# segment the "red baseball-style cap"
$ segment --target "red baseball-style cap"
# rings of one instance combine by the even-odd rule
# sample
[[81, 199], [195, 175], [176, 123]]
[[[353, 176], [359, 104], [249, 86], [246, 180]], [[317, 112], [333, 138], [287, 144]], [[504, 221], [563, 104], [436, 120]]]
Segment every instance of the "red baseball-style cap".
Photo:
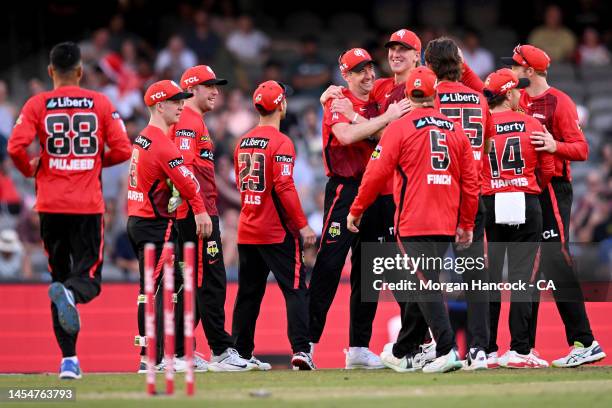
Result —
[[391, 34], [389, 41], [385, 45], [386, 49], [396, 44], [399, 44], [407, 48], [417, 50], [415, 51], [421, 52], [421, 42], [418, 36], [413, 32], [409, 30], [405, 29], [401, 29]]
[[168, 80], [163, 80], [154, 83], [149, 86], [144, 96], [144, 101], [147, 106], [152, 106], [159, 102], [167, 100], [178, 100], [190, 98], [194, 95], [188, 92], [184, 92], [174, 81]]
[[259, 105], [268, 112], [271, 112], [277, 109], [285, 98], [287, 89], [285, 85], [276, 81], [270, 80], [260, 84], [255, 91], [253, 95], [253, 103], [255, 106]]
[[208, 85], [225, 85], [229, 82], [225, 79], [217, 78], [213, 70], [209, 66], [205, 65], [197, 65], [186, 70], [181, 77], [180, 81], [181, 87], [185, 90], [190, 86], [201, 84]]
[[416, 97], [429, 97], [434, 95], [436, 91], [435, 88], [437, 79], [435, 73], [429, 68], [421, 66], [416, 68], [411, 71], [406, 81], [406, 85], [405, 92], [407, 97], [413, 96]]
[[537, 71], [546, 71], [550, 64], [550, 58], [543, 50], [531, 45], [519, 45], [514, 48], [512, 57], [502, 57], [501, 59], [504, 64], [509, 65], [515, 65], [527, 67], [531, 67]]
[[519, 89], [526, 88], [530, 83], [529, 79], [525, 78], [519, 78], [511, 69], [503, 68], [492, 73], [486, 78], [484, 86], [484, 94], [488, 99], [505, 94], [510, 90], [515, 88]]
[[364, 66], [370, 63], [373, 63], [373, 60], [369, 53], [364, 49], [360, 48], [354, 48], [344, 52], [340, 57], [339, 62], [339, 67], [341, 72], [345, 72], [349, 71], [358, 72], [363, 69]]

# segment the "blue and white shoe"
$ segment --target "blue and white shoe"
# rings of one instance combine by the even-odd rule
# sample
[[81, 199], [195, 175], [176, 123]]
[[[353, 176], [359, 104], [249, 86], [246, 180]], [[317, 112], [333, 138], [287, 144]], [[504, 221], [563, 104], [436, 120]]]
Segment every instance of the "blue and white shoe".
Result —
[[68, 359], [64, 358], [66, 359], [62, 359], [59, 376], [60, 379], [82, 379], [82, 374], [78, 360], [74, 361], [73, 359]]
[[423, 373], [444, 373], [454, 371], [462, 368], [463, 364], [460, 360], [456, 350], [452, 348], [447, 354], [439, 357], [422, 368]]
[[54, 282], [49, 287], [48, 293], [49, 297], [55, 305], [57, 309], [59, 322], [63, 329], [70, 334], [76, 334], [80, 329], [80, 319], [78, 311], [75, 304], [73, 293], [69, 290], [60, 282]]
[[551, 366], [562, 368], [576, 367], [585, 364], [593, 363], [603, 359], [607, 356], [597, 341], [593, 341], [590, 347], [585, 347], [581, 342], [575, 342], [568, 355], [553, 361]]

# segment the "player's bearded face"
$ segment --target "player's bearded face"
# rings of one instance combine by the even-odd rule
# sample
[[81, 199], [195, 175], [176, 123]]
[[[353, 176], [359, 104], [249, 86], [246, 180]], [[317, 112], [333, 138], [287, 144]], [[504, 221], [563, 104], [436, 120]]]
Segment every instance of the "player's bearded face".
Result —
[[197, 98], [197, 102], [200, 109], [205, 112], [213, 110], [215, 106], [217, 96], [220, 94], [216, 85], [198, 85], [195, 89], [195, 97]]
[[420, 57], [417, 51], [413, 49], [409, 49], [399, 44], [396, 44], [388, 48], [388, 62], [391, 69], [393, 73], [401, 73], [411, 69], [415, 67], [417, 62], [420, 58]]

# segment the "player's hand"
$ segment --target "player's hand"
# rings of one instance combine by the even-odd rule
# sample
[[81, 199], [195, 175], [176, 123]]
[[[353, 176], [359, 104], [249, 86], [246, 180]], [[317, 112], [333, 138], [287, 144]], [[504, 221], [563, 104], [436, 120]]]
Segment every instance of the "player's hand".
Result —
[[168, 208], [168, 212], [171, 213], [175, 211], [181, 205], [183, 201], [181, 197], [180, 198], [180, 194], [176, 188], [172, 183], [170, 183], [171, 189], [171, 198], [169, 199]]
[[358, 233], [359, 232], [359, 228], [358, 228], [361, 222], [362, 216], [357, 217], [349, 213], [347, 217], [347, 229], [352, 232], [354, 233]]
[[194, 215], [196, 226], [196, 233], [198, 237], [202, 239], [210, 237], [212, 233], [212, 221], [208, 213], [204, 212], [196, 215]]
[[309, 225], [307, 225], [301, 229], [299, 231], [302, 238], [304, 247], [311, 247], [315, 245], [316, 241], [316, 235], [312, 229]]
[[355, 114], [353, 105], [351, 101], [345, 97], [341, 97], [343, 98], [333, 99], [331, 106], [331, 113], [339, 113], [343, 115], [347, 118], [351, 120], [354, 118]]
[[457, 245], [456, 246], [458, 250], [463, 250], [469, 248], [472, 242], [473, 238], [473, 231], [466, 231], [459, 227], [458, 227], [456, 231], [456, 234], [455, 241]]
[[344, 97], [344, 95], [341, 91], [345, 88], [341, 86], [331, 85], [323, 92], [323, 93], [320, 98], [320, 102], [323, 106], [324, 105], [328, 99], [333, 98], [339, 99]]
[[33, 177], [35, 174], [38, 168], [40, 160], [40, 157], [39, 156], [32, 158], [29, 163], [31, 171], [30, 173], [30, 177]]
[[530, 137], [531, 139], [531, 144], [536, 146], [535, 149], [537, 151], [542, 151], [550, 153], [555, 153], [557, 149], [557, 145], [555, 140], [550, 132], [543, 126], [544, 131], [533, 131]]
[[390, 104], [385, 113], [391, 122], [392, 121], [398, 119], [411, 110], [411, 106], [410, 101], [406, 98], [405, 98], [397, 102]]

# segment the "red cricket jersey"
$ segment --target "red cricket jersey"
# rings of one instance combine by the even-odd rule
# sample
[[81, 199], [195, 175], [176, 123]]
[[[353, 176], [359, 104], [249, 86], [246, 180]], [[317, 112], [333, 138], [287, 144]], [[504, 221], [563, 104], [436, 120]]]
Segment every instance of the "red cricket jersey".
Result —
[[257, 126], [239, 139], [234, 154], [234, 163], [237, 187], [241, 194], [241, 209], [238, 228], [238, 244], [269, 244], [282, 243], [288, 233], [299, 237], [299, 230], [306, 226], [307, 222], [293, 180], [293, 169], [295, 161], [295, 150], [291, 139], [272, 126]]
[[[183, 157], [185, 165], [193, 172], [200, 185], [200, 194], [205, 204], [206, 210], [209, 215], [218, 215], [216, 204], [217, 192], [215, 179], [214, 158], [214, 146], [202, 116], [195, 111], [188, 107], [184, 107], [178, 123], [173, 126], [170, 133], [174, 139], [176, 145]], [[189, 210], [187, 203], [185, 201], [177, 210], [177, 219], [185, 219]]]
[[205, 212], [204, 203], [199, 193], [200, 185], [192, 172], [185, 166], [183, 158], [170, 137], [156, 126], [148, 125], [140, 133], [134, 142], [128, 179], [128, 215], [146, 218], [174, 218], [174, 213], [168, 213], [168, 203], [172, 193], [165, 180], [169, 178], [184, 199], [188, 200], [196, 215]]
[[554, 154], [555, 162], [555, 170], [554, 177], [561, 177], [571, 182], [570, 161], [587, 161], [589, 150], [588, 144], [580, 127], [576, 107], [570, 97], [558, 89], [551, 87], [547, 91], [536, 97], [530, 97], [525, 90], [521, 90], [520, 107], [529, 115], [540, 121], [552, 135], [557, 142], [557, 150]]
[[358, 195], [351, 206], [350, 213], [358, 217], [373, 203], [386, 180], [395, 173], [394, 199], [396, 206], [396, 231], [399, 236], [455, 235], [457, 224], [465, 230], [473, 230], [478, 203], [479, 184], [470, 143], [460, 127], [455, 126], [453, 121], [432, 108], [418, 108], [401, 118], [391, 123], [384, 132], [383, 137], [373, 154], [360, 186]]
[[[510, 111], [491, 113], [492, 126], [494, 132], [490, 139], [491, 149], [488, 155], [483, 161], [483, 174], [482, 195], [490, 195], [500, 192], [522, 192], [532, 194], [540, 194], [543, 188], [547, 185], [554, 173], [554, 162], [553, 155], [545, 152], [537, 152], [531, 142], [530, 135], [535, 131], [543, 131], [542, 126], [537, 120], [522, 113]], [[540, 170], [540, 183], [536, 177], [536, 167]]]
[[456, 122], [463, 130], [468, 137], [472, 146], [477, 172], [481, 179], [482, 159], [484, 148], [484, 141], [492, 131], [488, 130], [490, 125], [488, 104], [484, 96], [480, 93], [459, 82], [454, 82], [442, 81], [437, 85], [435, 103], [436, 108], [444, 115]]
[[[17, 168], [28, 178], [35, 172], [36, 192], [35, 210], [39, 212], [75, 214], [99, 214], [104, 212], [101, 176], [102, 167], [112, 166], [128, 159], [131, 147], [123, 122], [108, 98], [102, 94], [76, 86], [64, 86], [51, 91], [41, 93], [30, 98], [25, 104], [17, 120], [8, 143], [8, 152]], [[38, 135], [41, 151], [40, 159], [37, 169], [31, 169], [27, 148]]]
[[[324, 109], [322, 129], [323, 145], [323, 159], [326, 170], [327, 177], [337, 176], [339, 177], [360, 179], [362, 176], [375, 143], [367, 140], [363, 140], [358, 142], [347, 145], [341, 144], [331, 131], [334, 124], [341, 123], [350, 123], [350, 119], [341, 114], [331, 112], [332, 99], [325, 103]], [[352, 102], [354, 111], [367, 119], [378, 116], [377, 104], [367, 101], [363, 101], [354, 96], [351, 91], [345, 88], [342, 93]]]

